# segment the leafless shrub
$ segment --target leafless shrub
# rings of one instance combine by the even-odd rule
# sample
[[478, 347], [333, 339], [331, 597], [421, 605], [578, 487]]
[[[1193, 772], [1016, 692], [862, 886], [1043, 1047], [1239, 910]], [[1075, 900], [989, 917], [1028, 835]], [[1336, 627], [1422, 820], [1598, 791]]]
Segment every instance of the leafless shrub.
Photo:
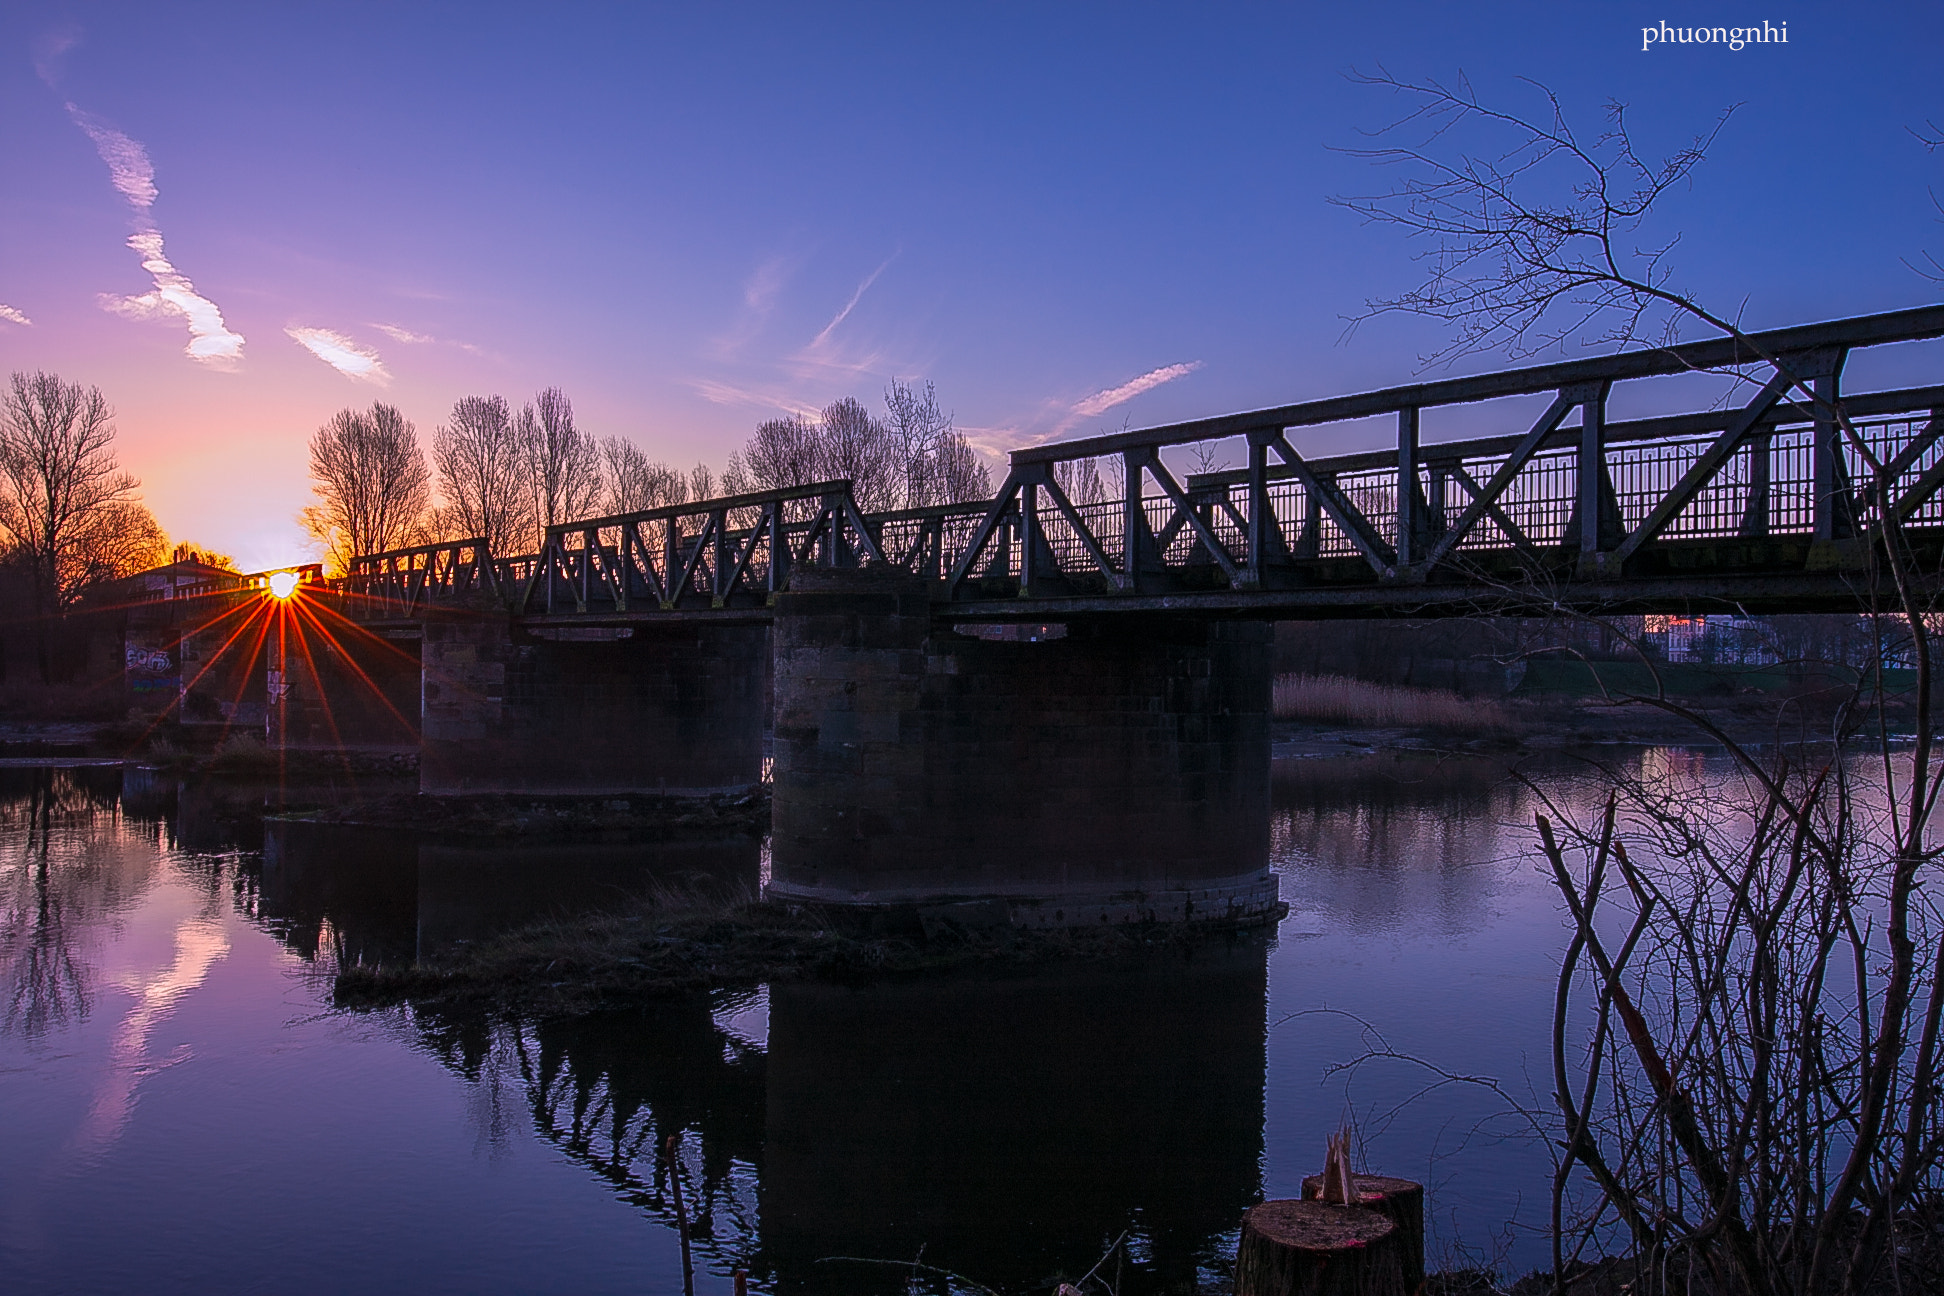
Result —
[[[1944, 998], [1944, 924], [1923, 886], [1937, 863], [1931, 823], [1944, 782], [1933, 748], [1932, 655], [1934, 574], [1922, 573], [1893, 510], [1861, 506], [1866, 569], [1856, 578], [1860, 601], [1876, 626], [1898, 625], [1915, 666], [1914, 737], [1906, 747], [1891, 739], [1883, 691], [1866, 673], [1818, 740], [1751, 749], [1662, 693], [1626, 699], [1677, 714], [1731, 754], [1737, 780], [1702, 796], [1619, 778], [1599, 823], [1576, 823], [1556, 806], [1536, 820], [1541, 849], [1573, 925], [1557, 981], [1552, 1053], [1557, 1159], [1553, 1193], [1554, 1291], [1564, 1292], [1584, 1253], [1617, 1247], [1632, 1260], [1631, 1291], [1789, 1294], [1935, 1289], [1944, 1150], [1939, 1054]], [[1517, 356], [1567, 342], [1662, 346], [1693, 323], [1744, 342], [1837, 427], [1870, 478], [1860, 499], [1889, 499], [1892, 476], [1830, 396], [1751, 343], [1735, 322], [1674, 287], [1667, 258], [1674, 237], [1646, 232], [1656, 202], [1689, 179], [1730, 115], [1675, 153], [1650, 162], [1633, 145], [1620, 104], [1591, 139], [1574, 132], [1549, 90], [1540, 116], [1527, 118], [1484, 105], [1466, 83], [1408, 82], [1382, 74], [1359, 79], [1400, 94], [1411, 106], [1359, 154], [1405, 173], [1389, 192], [1339, 201], [1371, 219], [1400, 225], [1424, 244], [1425, 279], [1407, 294], [1371, 302], [1364, 316], [1402, 310], [1450, 323], [1455, 341], [1435, 358], [1501, 348]], [[1859, 739], [1870, 709], [1878, 738]]]

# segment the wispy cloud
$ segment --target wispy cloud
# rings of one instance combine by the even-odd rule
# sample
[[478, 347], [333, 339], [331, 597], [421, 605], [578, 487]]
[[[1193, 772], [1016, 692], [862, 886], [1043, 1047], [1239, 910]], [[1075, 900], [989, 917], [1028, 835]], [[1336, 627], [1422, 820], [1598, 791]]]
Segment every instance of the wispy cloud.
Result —
[[49, 30], [33, 42], [33, 59], [36, 72], [42, 81], [53, 88], [59, 78], [61, 61], [67, 52], [81, 42], [81, 29], [77, 26], [70, 24]]
[[848, 317], [856, 307], [864, 294], [869, 289], [896, 258], [895, 254], [883, 263], [860, 283], [846, 303], [810, 343], [810, 349], [815, 350], [824, 346], [834, 332]]
[[1195, 361], [1170, 365], [1152, 370], [1120, 385], [1097, 392], [1076, 403], [1072, 408], [1072, 413], [1079, 418], [1091, 418], [1146, 392], [1192, 373], [1203, 367], [1203, 362]]
[[22, 326], [31, 326], [32, 322], [25, 313], [11, 306], [0, 302], [0, 319]]
[[475, 355], [486, 356], [487, 352], [474, 344], [414, 331], [395, 324], [374, 322], [370, 326], [395, 341], [409, 345], [439, 345], [450, 346]]
[[141, 144], [70, 102], [65, 106], [72, 119], [89, 137], [109, 169], [112, 183], [140, 216], [148, 213], [158, 195], [152, 162]]
[[782, 289], [787, 282], [792, 268], [791, 260], [783, 256], [774, 256], [761, 263], [744, 283], [744, 303], [749, 310], [765, 317], [771, 312]]
[[812, 412], [813, 407], [781, 390], [746, 387], [712, 379], [694, 379], [689, 385], [706, 400], [718, 405], [739, 406], [789, 415]]
[[193, 283], [165, 255], [162, 234], [149, 214], [158, 195], [152, 163], [143, 145], [70, 102], [65, 105], [70, 116], [91, 141], [108, 168], [112, 184], [128, 203], [135, 217], [135, 231], [126, 242], [137, 253], [155, 285], [150, 292], [129, 296], [103, 293], [99, 299], [104, 309], [134, 320], [179, 320], [187, 326], [190, 338], [184, 352], [194, 361], [219, 368], [233, 368], [240, 359], [246, 339], [229, 329], [217, 304], [196, 292]]
[[438, 341], [432, 335], [417, 333], [399, 326], [381, 323], [375, 323], [371, 326], [397, 342], [408, 344], [429, 344]]
[[736, 357], [759, 335], [773, 314], [783, 291], [793, 274], [797, 264], [796, 258], [784, 255], [774, 255], [761, 262], [743, 282], [742, 307], [731, 327], [709, 341], [709, 348], [717, 359], [728, 360]]
[[152, 228], [131, 235], [126, 244], [140, 255], [142, 268], [150, 274], [155, 286], [149, 293], [129, 296], [101, 293], [99, 300], [104, 309], [134, 320], [182, 320], [191, 336], [184, 352], [192, 359], [219, 368], [231, 368], [240, 360], [245, 338], [227, 328], [222, 313], [215, 303], [197, 293], [192, 282], [175, 267], [164, 252], [162, 234]]
[[389, 384], [391, 376], [377, 353], [341, 333], [329, 329], [292, 326], [285, 329], [286, 334], [316, 357], [348, 377], [381, 385]]

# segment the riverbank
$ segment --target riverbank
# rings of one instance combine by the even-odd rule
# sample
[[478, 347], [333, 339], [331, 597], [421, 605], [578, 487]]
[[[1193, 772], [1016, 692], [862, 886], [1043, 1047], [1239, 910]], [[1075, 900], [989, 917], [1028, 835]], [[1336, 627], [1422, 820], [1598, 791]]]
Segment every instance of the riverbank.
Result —
[[[1685, 715], [1631, 695], [1589, 696], [1545, 695], [1491, 699], [1314, 677], [1306, 691], [1283, 688], [1279, 700], [1297, 703], [1280, 708], [1272, 730], [1272, 753], [1281, 760], [1400, 750], [1504, 754], [1611, 745], [1711, 746], [1725, 739], [1748, 746], [1828, 740], [1841, 694], [1819, 690], [1786, 697], [1767, 691], [1669, 698]], [[1892, 696], [1860, 717], [1867, 732], [1882, 727], [1894, 736], [1913, 732], [1914, 710], [1908, 699]]]
[[1104, 925], [1084, 928], [1026, 928], [968, 922], [949, 905], [840, 915], [814, 907], [773, 904], [745, 896], [718, 898], [661, 891], [617, 912], [538, 923], [469, 945], [441, 958], [408, 966], [343, 968], [334, 980], [334, 1003], [341, 1008], [375, 1008], [410, 1002], [421, 1008], [495, 1010], [515, 1013], [570, 1014], [651, 1000], [800, 980], [853, 984], [901, 980], [975, 969], [1016, 969], [1065, 961], [1096, 961], [1161, 953], [1189, 954], [1210, 944], [1266, 940], [1284, 910], [1250, 926], [1221, 923]]

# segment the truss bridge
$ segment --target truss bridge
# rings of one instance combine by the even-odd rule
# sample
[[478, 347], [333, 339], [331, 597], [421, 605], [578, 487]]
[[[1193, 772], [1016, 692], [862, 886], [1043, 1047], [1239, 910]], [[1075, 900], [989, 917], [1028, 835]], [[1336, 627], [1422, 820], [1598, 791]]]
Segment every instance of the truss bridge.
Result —
[[[1944, 534], [1943, 384], [1845, 392], [1840, 381], [1850, 353], [1944, 335], [1944, 307], [1932, 307], [1719, 340], [1419, 384], [1015, 451], [994, 500], [885, 513], [861, 513], [845, 480], [555, 525], [538, 553], [500, 557], [476, 539], [359, 557], [339, 587], [348, 615], [367, 620], [409, 619], [431, 610], [492, 607], [524, 620], [622, 624], [666, 617], [764, 621], [798, 569], [882, 564], [924, 580], [936, 612], [957, 621], [1026, 620], [1158, 610], [1269, 617], [1408, 614], [1565, 604], [1602, 609], [1691, 609], [1702, 604], [1777, 611], [1855, 606], [1878, 519], [1890, 518], [1913, 555], [1934, 559]], [[1613, 420], [1608, 408], [1615, 391], [1692, 390], [1697, 370], [1736, 376], [1727, 404], [1695, 412]], [[1520, 423], [1497, 435], [1437, 441], [1424, 434], [1437, 412], [1487, 404], [1491, 413], [1530, 406]], [[1308, 454], [1298, 446], [1343, 441], [1345, 428], [1395, 441], [1357, 454]], [[1169, 462], [1191, 446], [1247, 465], [1198, 475]]]
[[[184, 715], [200, 678], [228, 681], [203, 709], [231, 721], [256, 696], [273, 745], [408, 731], [425, 793], [618, 797], [771, 796], [769, 894], [789, 901], [907, 911], [924, 924], [1269, 921], [1279, 910], [1267, 847], [1273, 625], [1277, 619], [1489, 613], [1866, 610], [1888, 574], [1935, 594], [1944, 553], [1944, 383], [1931, 340], [1944, 336], [1944, 307], [1926, 308], [1433, 382], [1018, 450], [994, 499], [889, 513], [861, 510], [850, 481], [828, 481], [553, 525], [536, 553], [498, 554], [477, 538], [359, 557], [342, 580], [230, 595], [239, 615], [143, 648], [143, 661], [181, 665]], [[1887, 382], [1845, 385], [1850, 360], [1863, 354]], [[1027, 635], [979, 623], [1045, 624]]]

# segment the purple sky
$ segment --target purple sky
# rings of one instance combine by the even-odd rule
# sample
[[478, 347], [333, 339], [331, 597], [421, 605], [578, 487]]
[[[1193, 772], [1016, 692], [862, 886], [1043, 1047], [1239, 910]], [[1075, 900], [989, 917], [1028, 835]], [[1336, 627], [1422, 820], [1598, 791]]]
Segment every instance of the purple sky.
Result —
[[[293, 515], [307, 501], [306, 438], [336, 408], [392, 400], [429, 436], [457, 396], [564, 387], [588, 431], [629, 436], [670, 462], [720, 464], [760, 419], [852, 394], [875, 406], [889, 378], [926, 379], [984, 450], [1412, 381], [1444, 335], [1423, 321], [1381, 319], [1343, 341], [1343, 316], [1412, 284], [1411, 246], [1325, 201], [1385, 183], [1367, 163], [1330, 151], [1387, 119], [1395, 103], [1342, 73], [1381, 65], [1400, 76], [1468, 76], [1487, 99], [1529, 107], [1528, 76], [1550, 84], [1587, 131], [1605, 99], [1624, 99], [1647, 146], [1672, 149], [1733, 102], [1743, 105], [1690, 189], [1670, 196], [1660, 233], [1678, 233], [1677, 283], [1760, 327], [1909, 306], [1944, 297], [1904, 263], [1944, 249], [1930, 187], [1944, 188], [1944, 154], [1929, 155], [1910, 131], [1944, 119], [1936, 72], [1944, 5], [1521, 4], [860, 6], [59, 4], [15, 0], [0, 17], [0, 370], [45, 368], [103, 389], [119, 412], [120, 450], [166, 530], [263, 568], [307, 552]], [[1642, 25], [1787, 22], [1788, 45], [1640, 50]], [[1927, 344], [1858, 359], [1851, 386], [1939, 380], [1940, 351]], [[1472, 430], [1481, 414], [1426, 416], [1427, 441]], [[1311, 442], [1331, 449], [1378, 433], [1350, 428]]]

